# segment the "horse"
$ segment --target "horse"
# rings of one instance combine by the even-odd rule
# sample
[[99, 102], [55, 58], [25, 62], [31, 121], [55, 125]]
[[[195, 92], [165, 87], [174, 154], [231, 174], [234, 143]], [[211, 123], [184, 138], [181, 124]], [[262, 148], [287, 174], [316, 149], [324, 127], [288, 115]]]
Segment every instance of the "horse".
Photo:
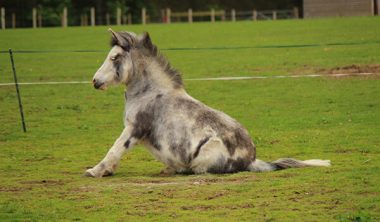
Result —
[[180, 174], [195, 174], [212, 173], [216, 174], [233, 173], [244, 171], [261, 172], [278, 170], [295, 167], [330, 166], [330, 161], [317, 159], [303, 161], [290, 158], [283, 158], [269, 163], [256, 158], [256, 148], [248, 132], [239, 122], [222, 112], [211, 108], [189, 95], [186, 91], [180, 73], [170, 65], [169, 61], [161, 54], [156, 45], [153, 44], [149, 34], [145, 32], [139, 35], [132, 32], [116, 32], [110, 29], [111, 35], [111, 48], [104, 62], [93, 77], [93, 84], [96, 89], [104, 90], [111, 85], [124, 84], [127, 88], [125, 94], [124, 129], [104, 158], [95, 166], [85, 171], [85, 176], [94, 177], [111, 176], [115, 171], [121, 158], [126, 151], [131, 150], [137, 143], [142, 144], [160, 161], [167, 166], [160, 172], [167, 175]]

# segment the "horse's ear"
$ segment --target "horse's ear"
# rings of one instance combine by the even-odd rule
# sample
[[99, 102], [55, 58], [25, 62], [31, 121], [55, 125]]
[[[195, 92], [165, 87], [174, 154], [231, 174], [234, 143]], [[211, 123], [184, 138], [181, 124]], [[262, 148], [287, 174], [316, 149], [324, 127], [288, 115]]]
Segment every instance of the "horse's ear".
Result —
[[111, 46], [117, 45], [121, 47], [124, 47], [128, 45], [127, 41], [118, 33], [113, 31], [110, 27], [108, 30], [112, 35], [111, 44]]
[[152, 50], [153, 48], [153, 44], [150, 37], [148, 32], [144, 32], [142, 36], [142, 37], [141, 41], [143, 46], [148, 49]]

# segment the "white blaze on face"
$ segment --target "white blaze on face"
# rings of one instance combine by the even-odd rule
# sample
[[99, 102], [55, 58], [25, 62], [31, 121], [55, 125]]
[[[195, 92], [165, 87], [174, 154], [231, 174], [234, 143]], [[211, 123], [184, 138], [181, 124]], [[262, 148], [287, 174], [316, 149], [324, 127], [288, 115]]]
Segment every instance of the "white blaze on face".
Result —
[[[132, 68], [131, 59], [130, 61], [129, 52], [125, 52], [122, 48], [116, 45], [110, 51], [101, 67], [98, 69], [93, 78], [94, 86], [100, 89], [106, 89], [107, 86], [126, 81], [128, 77], [128, 74]], [[116, 67], [120, 66], [119, 69]]]

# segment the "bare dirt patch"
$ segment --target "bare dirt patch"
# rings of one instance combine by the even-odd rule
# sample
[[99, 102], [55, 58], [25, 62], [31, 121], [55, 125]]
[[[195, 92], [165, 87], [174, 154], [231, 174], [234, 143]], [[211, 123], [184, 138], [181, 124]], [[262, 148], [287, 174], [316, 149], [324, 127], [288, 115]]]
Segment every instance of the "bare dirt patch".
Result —
[[4, 187], [0, 186], [0, 192], [19, 192], [28, 191], [32, 189], [31, 187]]
[[206, 184], [207, 185], [217, 183], [243, 183], [249, 181], [255, 180], [257, 179], [255, 175], [254, 174], [250, 174], [252, 175], [246, 176], [233, 177], [231, 178], [227, 177], [209, 178], [200, 178], [192, 179], [191, 182], [194, 185], [202, 185]]
[[225, 190], [222, 191], [220, 191], [216, 192], [212, 195], [205, 198], [205, 200], [210, 200], [218, 198], [223, 197], [229, 194], [230, 193]]
[[[161, 186], [176, 185], [180, 184], [187, 185], [208, 185], [218, 183], [225, 183], [236, 184], [243, 183], [257, 179], [255, 175], [251, 174], [252, 175], [246, 175], [237, 177], [233, 177], [223, 176], [212, 178], [206, 178], [202, 177], [198, 178], [192, 178], [181, 180], [156, 179], [152, 180], [138, 179], [131, 179], [127, 182], [122, 184], [124, 185], [145, 186]], [[174, 177], [170, 179], [174, 179], [177, 177]]]
[[203, 211], [214, 210], [223, 209], [232, 210], [243, 209], [252, 208], [256, 207], [252, 204], [250, 203], [243, 203], [245, 204], [229, 205], [201, 205], [185, 206], [181, 206], [181, 210], [198, 211]]
[[66, 184], [66, 182], [61, 180], [35, 180], [31, 181], [24, 181], [20, 182], [21, 184], [38, 185], [53, 185], [58, 186]]
[[349, 65], [340, 67], [336, 67], [329, 69], [320, 69], [316, 72], [323, 74], [357, 74], [372, 73], [376, 73], [380, 74], [380, 64], [363, 65], [359, 65], [353, 64], [351, 65]]

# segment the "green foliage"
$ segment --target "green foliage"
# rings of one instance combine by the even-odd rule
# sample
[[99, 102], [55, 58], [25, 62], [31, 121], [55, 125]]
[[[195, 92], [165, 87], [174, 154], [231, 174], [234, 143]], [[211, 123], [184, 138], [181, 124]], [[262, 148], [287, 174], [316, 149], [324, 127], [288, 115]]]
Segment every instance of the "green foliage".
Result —
[[71, 2], [70, 0], [63, 0], [65, 1], [57, 0], [40, 0], [37, 7], [39, 12], [41, 15], [43, 19], [43, 26], [60, 26], [61, 24], [61, 18], [62, 12], [64, 7], [70, 7], [69, 9], [71, 9]]
[[[21, 92], [24, 103], [28, 132], [22, 134], [14, 86], [0, 86], [0, 221], [221, 221], [378, 221], [380, 217], [379, 205], [380, 161], [380, 123], [379, 76], [357, 76], [342, 78], [278, 78], [231, 81], [184, 81], [189, 93], [212, 107], [222, 110], [237, 119], [247, 128], [256, 144], [258, 158], [269, 161], [282, 157], [331, 159], [333, 166], [329, 168], [315, 168], [295, 169], [266, 173], [242, 173], [226, 175], [180, 175], [165, 177], [158, 175], [163, 166], [139, 145], [124, 157], [115, 176], [99, 179], [81, 177], [83, 172], [102, 158], [122, 130], [123, 87], [116, 87], [104, 92], [94, 90], [90, 84], [78, 85], [21, 85]], [[322, 46], [301, 48], [260, 48], [219, 50], [163, 51], [186, 78], [217, 76], [270, 76], [278, 74], [311, 73], [324, 69], [354, 64], [363, 65], [378, 63], [380, 54], [378, 18], [374, 17], [293, 21], [184, 24], [113, 27], [117, 30], [149, 31], [154, 42], [161, 48], [244, 46], [288, 45], [318, 43]], [[20, 81], [43, 81], [90, 80], [107, 53], [109, 36], [104, 26], [95, 28], [39, 29], [5, 30], [1, 36], [0, 49], [61, 50], [96, 49], [105, 51], [98, 53], [63, 53], [15, 54], [16, 65]], [[2, 82], [12, 81], [8, 55], [0, 54]], [[327, 43], [342, 43], [364, 42], [360, 45], [327, 45]]]

